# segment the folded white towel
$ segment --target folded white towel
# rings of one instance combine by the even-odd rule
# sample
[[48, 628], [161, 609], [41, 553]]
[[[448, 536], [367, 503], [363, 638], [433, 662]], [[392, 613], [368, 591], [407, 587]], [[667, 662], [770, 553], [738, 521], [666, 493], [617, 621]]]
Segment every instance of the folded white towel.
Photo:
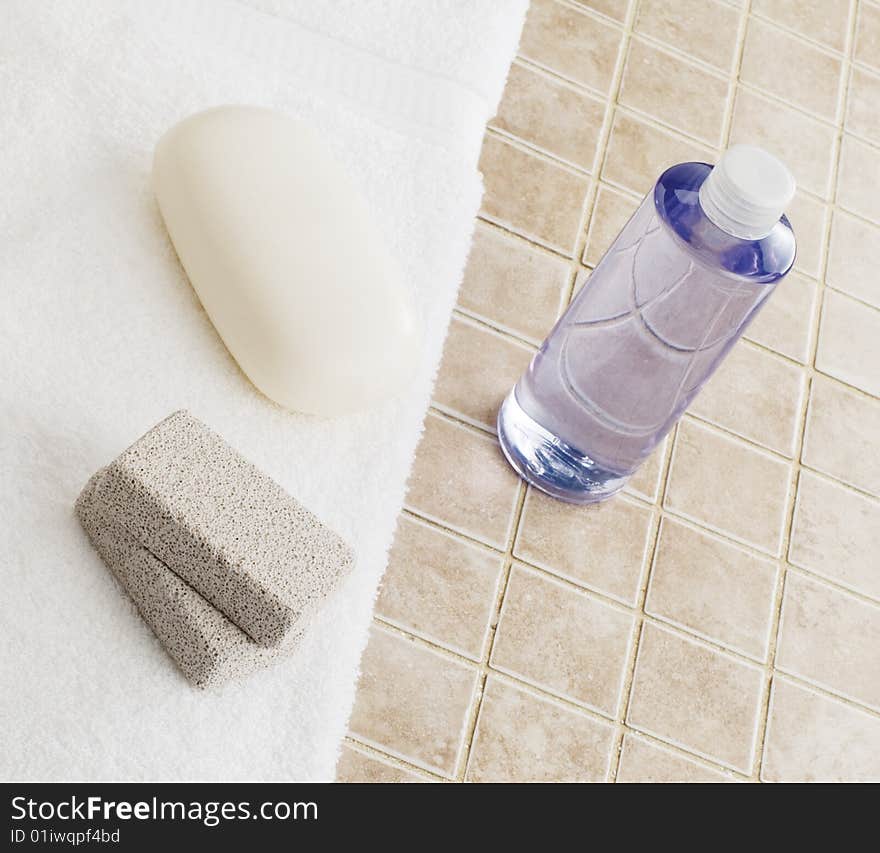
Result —
[[[482, 127], [495, 108], [525, 13], [525, 0], [454, 0], [310, 3], [253, 0], [248, 4], [197, 0], [64, 0], [42, 3], [6, 0], [0, 33], [0, 332], [0, 533], [0, 731], [0, 777], [13, 779], [330, 779], [353, 699], [357, 667], [465, 256], [482, 188], [475, 168]], [[225, 350], [185, 279], [161, 223], [148, 181], [152, 148], [164, 129], [198, 109], [233, 102], [267, 105], [313, 122], [364, 191], [416, 294], [427, 336], [416, 380], [403, 397], [372, 412], [326, 421], [285, 413], [254, 391]], [[186, 406], [356, 546], [359, 564], [293, 659], [219, 693], [197, 693], [185, 683], [90, 546], [73, 515], [73, 501], [90, 474], [167, 413]], [[351, 276], [357, 280], [358, 257], [350, 257]]]

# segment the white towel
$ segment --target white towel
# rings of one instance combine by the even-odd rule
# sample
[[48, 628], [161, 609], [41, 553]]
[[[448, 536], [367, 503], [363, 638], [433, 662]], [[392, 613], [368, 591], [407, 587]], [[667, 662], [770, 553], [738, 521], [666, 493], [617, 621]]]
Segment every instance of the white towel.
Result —
[[[0, 31], [0, 451], [0, 733], [0, 778], [12, 779], [331, 779], [354, 696], [357, 668], [466, 254], [482, 187], [476, 169], [482, 126], [494, 111], [520, 31], [526, 0], [338, 2], [124, 0], [5, 0]], [[256, 393], [225, 350], [185, 279], [160, 220], [149, 182], [152, 147], [165, 129], [193, 111], [224, 103], [254, 103], [277, 108], [314, 123], [367, 197], [417, 297], [425, 330], [424, 353], [414, 383], [402, 397], [368, 413], [322, 421], [284, 412]], [[89, 475], [166, 414], [185, 406], [351, 541], [360, 555], [354, 575], [323, 613], [295, 658], [218, 694], [189, 688], [102, 564], [73, 517], [73, 501]], [[358, 257], [350, 257], [352, 282], [357, 287]]]

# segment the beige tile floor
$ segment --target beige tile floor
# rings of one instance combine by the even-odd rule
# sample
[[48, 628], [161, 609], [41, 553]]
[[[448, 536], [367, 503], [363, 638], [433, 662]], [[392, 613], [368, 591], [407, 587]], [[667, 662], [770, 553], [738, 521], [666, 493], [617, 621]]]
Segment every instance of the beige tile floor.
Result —
[[[880, 780], [880, 117], [880, 6], [870, 0], [595, 0], [534, 0], [498, 116], [488, 126], [481, 163], [487, 192], [383, 588], [338, 777], [345, 780]], [[672, 435], [618, 499], [588, 510], [564, 505], [523, 487], [500, 455], [492, 426], [498, 405], [555, 319], [662, 169], [676, 161], [713, 158], [728, 141], [762, 142], [788, 160], [801, 186], [790, 212], [801, 250], [792, 274]]]

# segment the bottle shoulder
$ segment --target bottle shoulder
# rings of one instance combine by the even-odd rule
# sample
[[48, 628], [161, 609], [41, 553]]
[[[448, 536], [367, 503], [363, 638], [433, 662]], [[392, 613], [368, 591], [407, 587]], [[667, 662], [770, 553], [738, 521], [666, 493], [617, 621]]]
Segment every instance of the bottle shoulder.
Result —
[[661, 175], [654, 188], [653, 199], [655, 209], [660, 220], [671, 232], [674, 238], [701, 263], [731, 275], [761, 282], [774, 282], [786, 274], [793, 264], [796, 252], [796, 242], [793, 229], [784, 215], [764, 238], [744, 239], [727, 233], [714, 224], [704, 213], [699, 203], [699, 189], [711, 170], [711, 166], [705, 163], [689, 162], [673, 166]]

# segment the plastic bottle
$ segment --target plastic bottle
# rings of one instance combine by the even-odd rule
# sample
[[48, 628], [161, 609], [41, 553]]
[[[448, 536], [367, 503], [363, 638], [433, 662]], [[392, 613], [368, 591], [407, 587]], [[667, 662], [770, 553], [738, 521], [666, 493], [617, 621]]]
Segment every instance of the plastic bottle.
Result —
[[795, 180], [780, 161], [756, 146], [741, 145], [730, 148], [715, 167], [695, 162], [679, 164], [664, 172], [577, 294], [501, 407], [498, 417], [499, 440], [510, 463], [524, 479], [550, 495], [573, 503], [591, 503], [616, 493], [674, 425], [794, 263], [796, 248], [794, 233], [783, 212], [795, 191]]

